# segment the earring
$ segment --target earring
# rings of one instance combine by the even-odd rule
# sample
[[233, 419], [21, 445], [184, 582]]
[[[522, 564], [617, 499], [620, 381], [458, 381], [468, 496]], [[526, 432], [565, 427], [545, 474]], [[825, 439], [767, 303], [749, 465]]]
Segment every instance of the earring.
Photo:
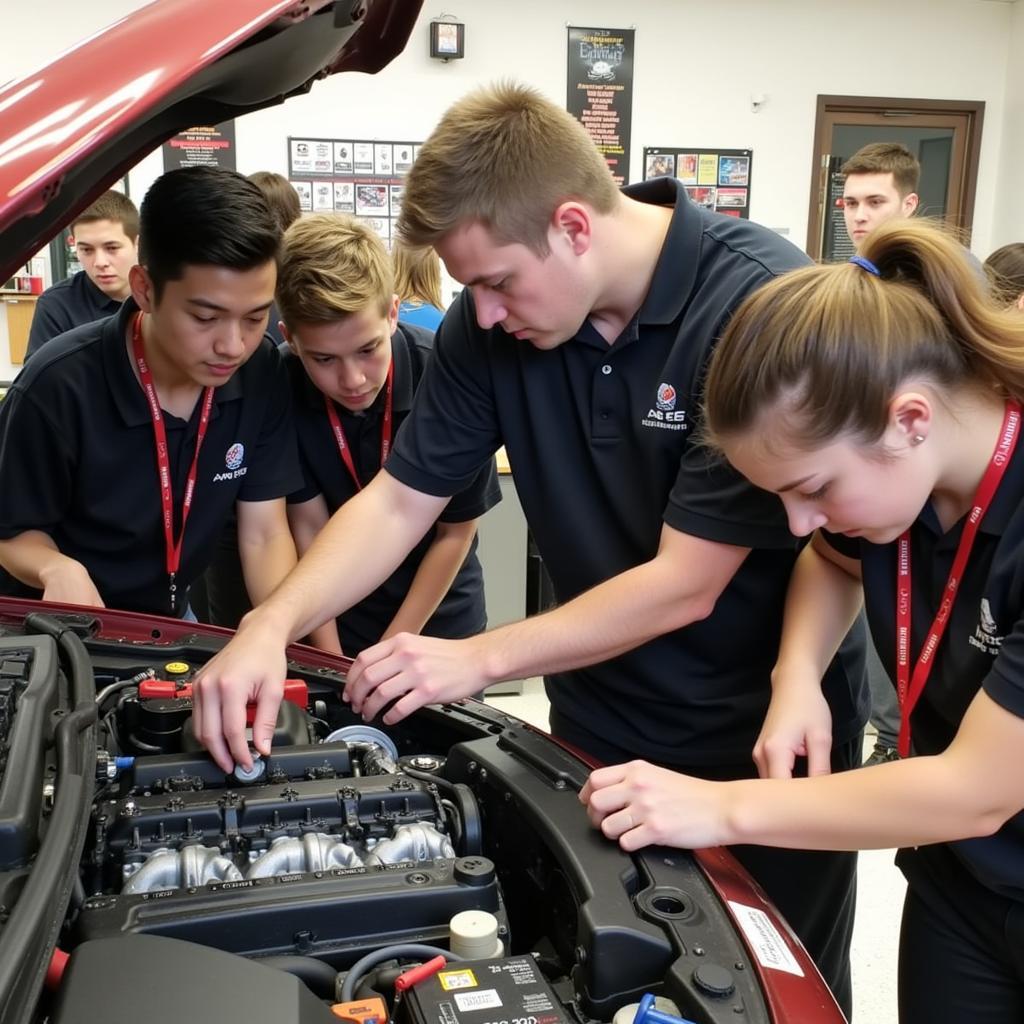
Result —
[[920, 445], [925, 440], [925, 436], [920, 434], [916, 434], [911, 437], [911, 445], [914, 446]]

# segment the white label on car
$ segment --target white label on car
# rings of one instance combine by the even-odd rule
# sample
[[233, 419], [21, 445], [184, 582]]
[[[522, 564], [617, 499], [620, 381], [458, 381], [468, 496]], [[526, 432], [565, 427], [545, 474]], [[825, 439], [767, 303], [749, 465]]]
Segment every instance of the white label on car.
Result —
[[730, 907], [760, 965], [766, 968], [778, 970], [798, 976], [803, 977], [804, 972], [790, 951], [783, 937], [767, 915], [759, 909], [728, 900]]
[[454, 997], [456, 1004], [461, 1011], [466, 1011], [500, 1007], [502, 1003], [496, 990], [491, 989], [473, 992], [455, 993]]

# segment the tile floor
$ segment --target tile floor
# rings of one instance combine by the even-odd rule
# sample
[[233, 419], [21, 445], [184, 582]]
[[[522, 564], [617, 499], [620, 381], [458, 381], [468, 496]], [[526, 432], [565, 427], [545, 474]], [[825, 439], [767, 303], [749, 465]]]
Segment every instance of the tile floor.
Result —
[[[893, 850], [864, 852], [860, 855], [858, 905], [853, 946], [854, 1019], [859, 1024], [896, 1024], [896, 955], [899, 924], [905, 885], [893, 862]], [[488, 702], [539, 727], [547, 728], [548, 704], [539, 678], [524, 682], [522, 695], [488, 696]], [[873, 746], [873, 737], [866, 740], [866, 755]]]

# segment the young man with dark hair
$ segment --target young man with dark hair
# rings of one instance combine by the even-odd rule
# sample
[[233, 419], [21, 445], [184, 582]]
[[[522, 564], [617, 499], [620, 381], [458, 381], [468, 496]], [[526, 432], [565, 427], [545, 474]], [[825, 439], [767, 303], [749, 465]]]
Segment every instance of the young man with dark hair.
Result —
[[841, 171], [845, 176], [843, 199], [844, 220], [850, 239], [858, 250], [865, 237], [880, 224], [891, 219], [912, 216], [919, 206], [918, 189], [921, 169], [919, 161], [906, 147], [898, 143], [872, 143], [861, 148], [842, 166]]
[[115, 314], [130, 292], [129, 273], [137, 260], [137, 243], [139, 232], [139, 214], [129, 197], [110, 189], [75, 219], [70, 226], [72, 244], [83, 269], [70, 277], [53, 285], [42, 294], [37, 302], [30, 330], [25, 359], [29, 358], [47, 341], [78, 326]]
[[[772, 688], [785, 596], [797, 549], [778, 498], [753, 488], [691, 441], [700, 420], [700, 389], [707, 356], [734, 308], [757, 286], [807, 261], [792, 245], [757, 224], [695, 208], [679, 181], [661, 176], [620, 192], [587, 133], [567, 112], [528, 88], [504, 85], [475, 92], [452, 106], [421, 150], [407, 180], [399, 231], [411, 245], [433, 245], [465, 290], [444, 316], [430, 364], [386, 468], [339, 510], [273, 597], [243, 620], [237, 638], [199, 673], [196, 730], [219, 764], [248, 763], [244, 704], [257, 700], [253, 744], [265, 752], [281, 695], [285, 642], [359, 600], [390, 572], [456, 494], [504, 442], [524, 511], [561, 603], [552, 611], [460, 641], [399, 634], [361, 653], [348, 676], [345, 693], [362, 716], [394, 722], [422, 705], [467, 696], [498, 680], [546, 673], [552, 732], [608, 764], [640, 757], [705, 778], [743, 778], [755, 773], [752, 751], [763, 774], [824, 773], [860, 764], [860, 735], [867, 713], [861, 645], [848, 645], [832, 664], [822, 690], [818, 678]], [[734, 851], [786, 915], [847, 1010], [856, 855], [743, 848]]]
[[155, 182], [143, 200], [140, 262], [130, 270], [131, 294], [116, 316], [78, 328], [49, 344], [16, 379], [0, 409], [0, 498], [0, 591], [58, 601], [181, 616], [188, 615], [188, 585], [203, 571], [226, 519], [237, 504], [240, 545], [247, 584], [254, 600], [263, 600], [295, 564], [296, 554], [287, 524], [284, 496], [302, 483], [280, 354], [263, 336], [276, 278], [281, 233], [257, 187], [235, 172], [198, 167], [169, 172]]

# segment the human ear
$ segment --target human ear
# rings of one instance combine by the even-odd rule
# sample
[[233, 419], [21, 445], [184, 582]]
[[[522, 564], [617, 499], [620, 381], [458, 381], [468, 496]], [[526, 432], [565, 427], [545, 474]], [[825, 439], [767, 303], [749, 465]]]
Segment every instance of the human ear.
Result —
[[145, 268], [138, 263], [130, 267], [128, 279], [132, 297], [142, 312], [147, 313], [152, 313], [155, 307], [154, 289], [152, 281]]
[[569, 241], [575, 255], [581, 255], [590, 248], [592, 241], [592, 213], [582, 204], [575, 201], [567, 201], [556, 208], [551, 219], [551, 227], [556, 233], [561, 234]]
[[292, 339], [289, 329], [283, 320], [280, 320], [277, 325], [280, 333], [285, 342], [288, 346], [290, 351], [297, 354], [296, 346]]
[[934, 419], [932, 404], [924, 393], [913, 391], [898, 393], [891, 401], [889, 409], [889, 428], [893, 435], [892, 440], [899, 446], [916, 446], [926, 440], [933, 427]]
[[905, 216], [911, 216], [917, 209], [920, 201], [918, 194], [913, 192], [907, 194], [902, 201], [903, 208]]

